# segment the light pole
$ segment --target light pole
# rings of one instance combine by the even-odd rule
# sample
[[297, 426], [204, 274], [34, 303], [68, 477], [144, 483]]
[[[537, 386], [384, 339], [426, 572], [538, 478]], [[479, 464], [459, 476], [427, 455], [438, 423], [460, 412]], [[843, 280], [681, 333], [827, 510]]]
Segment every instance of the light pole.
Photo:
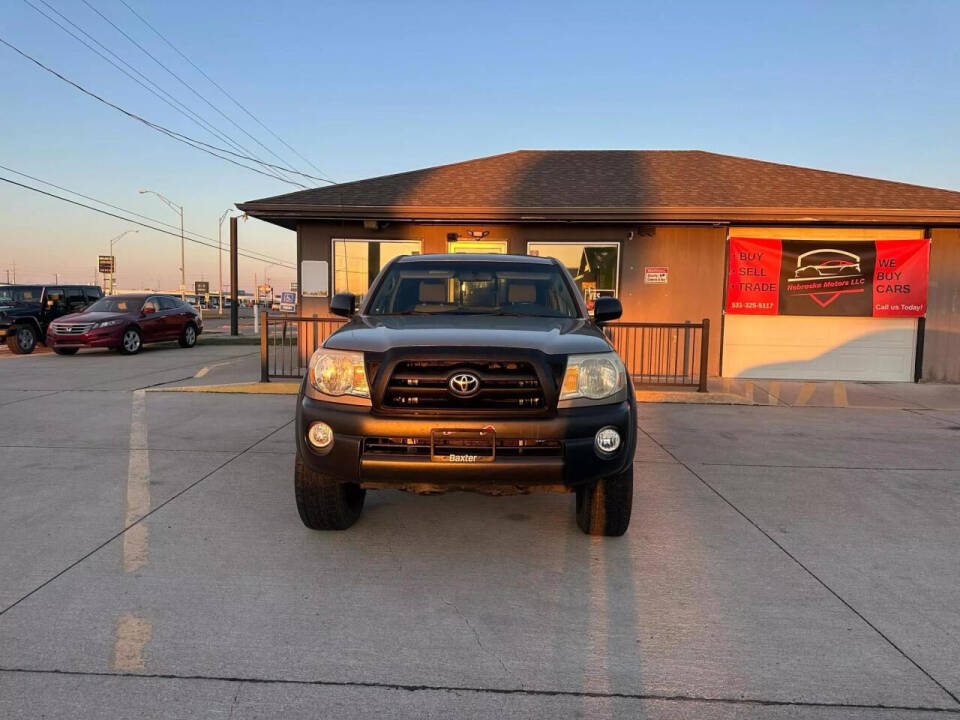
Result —
[[222, 272], [222, 223], [233, 209], [228, 207], [219, 218], [218, 227], [218, 263], [219, 285], [219, 296], [218, 309], [221, 316], [224, 310]]
[[132, 233], [138, 233], [140, 230], [127, 230], [113, 238], [109, 242], [109, 254], [112, 263], [111, 267], [111, 271], [109, 275], [109, 282], [108, 295], [114, 295], [114, 270], [115, 262], [113, 259], [113, 245], [126, 235]]
[[156, 196], [173, 209], [179, 212], [180, 218], [181, 254], [181, 262], [180, 266], [181, 276], [180, 290], [181, 300], [185, 300], [185, 292], [186, 288], [185, 281], [185, 253], [184, 228], [183, 207], [173, 202], [158, 192], [146, 189], [140, 189], [139, 194], [152, 194]]

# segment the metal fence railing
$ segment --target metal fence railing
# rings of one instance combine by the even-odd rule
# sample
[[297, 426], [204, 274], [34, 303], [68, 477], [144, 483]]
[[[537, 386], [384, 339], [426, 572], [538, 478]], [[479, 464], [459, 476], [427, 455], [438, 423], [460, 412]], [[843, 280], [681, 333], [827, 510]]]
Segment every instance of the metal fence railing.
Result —
[[[699, 323], [611, 323], [604, 325], [604, 332], [623, 360], [627, 370], [636, 385], [693, 386], [706, 393], [709, 350], [709, 318]], [[325, 317], [271, 316], [262, 311], [260, 324], [261, 382], [268, 382], [273, 378], [300, 378], [305, 374], [310, 356], [321, 343], [344, 323], [344, 319]]]
[[330, 335], [346, 322], [344, 319], [327, 317], [271, 316], [265, 310], [261, 313], [260, 332], [261, 382], [268, 382], [273, 378], [300, 378], [305, 374], [310, 357], [316, 348]]
[[699, 323], [609, 323], [604, 326], [604, 332], [624, 362], [627, 370], [636, 385], [656, 385], [695, 386], [701, 392], [707, 392], [707, 376], [709, 352], [709, 338], [710, 320], [705, 318]]

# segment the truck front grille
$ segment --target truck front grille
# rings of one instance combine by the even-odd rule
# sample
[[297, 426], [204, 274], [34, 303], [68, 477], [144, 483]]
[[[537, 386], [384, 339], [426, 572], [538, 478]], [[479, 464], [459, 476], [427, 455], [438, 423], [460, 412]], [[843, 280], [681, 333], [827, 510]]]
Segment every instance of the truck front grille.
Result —
[[[363, 448], [364, 456], [416, 456], [430, 458], [430, 437], [369, 437], [364, 439]], [[496, 456], [525, 457], [562, 456], [563, 452], [562, 442], [555, 440], [515, 439], [500, 438], [496, 439]], [[455, 440], [434, 446], [436, 454], [447, 455], [452, 453], [489, 455], [490, 444], [476, 441], [464, 440]]]
[[[539, 411], [545, 407], [545, 394], [534, 367], [527, 361], [495, 361], [412, 360], [399, 362], [395, 367], [384, 392], [382, 404], [386, 408], [396, 409], [459, 410], [486, 410], [490, 411], [511, 410]], [[451, 389], [451, 378], [461, 374], [467, 374], [479, 381], [476, 390], [467, 397], [459, 396]]]

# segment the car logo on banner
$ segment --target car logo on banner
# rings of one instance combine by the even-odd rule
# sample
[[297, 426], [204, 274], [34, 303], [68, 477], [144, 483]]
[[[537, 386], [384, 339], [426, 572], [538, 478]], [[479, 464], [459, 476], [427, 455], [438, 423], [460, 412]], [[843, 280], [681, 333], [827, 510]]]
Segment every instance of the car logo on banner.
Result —
[[476, 394], [480, 388], [480, 381], [478, 377], [471, 373], [464, 372], [453, 375], [448, 381], [448, 390], [455, 396], [459, 398], [469, 398]]
[[794, 277], [787, 278], [787, 293], [791, 295], [806, 295], [821, 307], [826, 308], [842, 294], [863, 293], [866, 288], [866, 281], [861, 266], [861, 255], [834, 248], [818, 248], [798, 255]]

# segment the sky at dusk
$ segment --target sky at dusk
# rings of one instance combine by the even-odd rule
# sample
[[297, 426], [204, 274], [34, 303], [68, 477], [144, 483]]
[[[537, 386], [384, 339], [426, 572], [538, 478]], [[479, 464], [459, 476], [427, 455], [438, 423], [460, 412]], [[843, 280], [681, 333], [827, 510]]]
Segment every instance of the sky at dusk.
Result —
[[[346, 181], [525, 148], [574, 149], [698, 149], [960, 190], [960, 42], [960, 2], [932, 2], [393, 2], [286, 0], [268, 2], [125, 1], [272, 130], [333, 180]], [[177, 224], [175, 212], [139, 188], [155, 189], [184, 207], [186, 228], [216, 241], [218, 217], [234, 203], [299, 189], [190, 149], [93, 100], [0, 44], [0, 167], [0, 176], [64, 194], [13, 172], [22, 172], [161, 221]], [[117, 0], [1, 0], [0, 37], [102, 97], [158, 124], [214, 145], [225, 143], [143, 89], [40, 14], [32, 5], [71, 27], [53, 8], [232, 139], [277, 164], [256, 141], [274, 150], [288, 167], [319, 174], [243, 112]], [[0, 182], [0, 281], [15, 262], [18, 282], [93, 281], [97, 254], [105, 253], [110, 238], [135, 226]], [[179, 239], [142, 228], [115, 245], [120, 288], [179, 286]], [[252, 220], [240, 223], [240, 247], [295, 262], [295, 233]], [[280, 288], [296, 278], [293, 269], [242, 258], [240, 287], [252, 290], [255, 273]], [[217, 251], [187, 244], [187, 282], [217, 279]], [[97, 9], [206, 99], [208, 105], [97, 14]]]

